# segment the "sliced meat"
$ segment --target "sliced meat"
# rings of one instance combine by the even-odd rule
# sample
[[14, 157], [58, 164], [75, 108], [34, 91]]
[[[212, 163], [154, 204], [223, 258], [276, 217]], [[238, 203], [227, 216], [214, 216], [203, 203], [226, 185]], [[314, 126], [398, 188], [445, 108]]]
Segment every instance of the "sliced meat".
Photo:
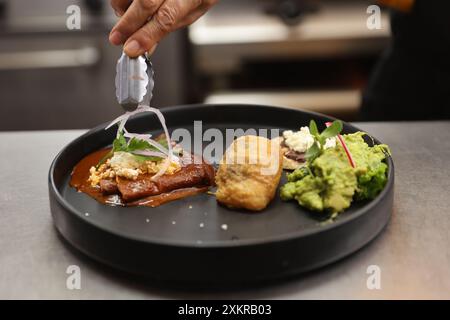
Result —
[[122, 195], [122, 199], [127, 202], [138, 199], [148, 196], [155, 195], [161, 193], [158, 188], [156, 184], [152, 181], [150, 175], [141, 175], [135, 180], [131, 180], [119, 177], [117, 179], [117, 184], [119, 191]]
[[164, 175], [159, 178], [155, 181], [158, 187], [161, 192], [166, 192], [171, 191], [177, 189], [198, 186], [205, 186], [214, 184], [214, 169], [210, 165], [204, 164], [196, 165], [192, 164], [182, 168], [182, 169], [174, 174], [170, 175]]
[[122, 178], [117, 178], [117, 184], [123, 200], [127, 202], [146, 197], [182, 188], [208, 186], [214, 184], [214, 169], [211, 165], [205, 164], [191, 164], [181, 168], [181, 170], [171, 175], [164, 175], [153, 181], [151, 175], [141, 175], [135, 180], [130, 180]]
[[100, 180], [100, 186], [101, 192], [105, 195], [107, 195], [118, 194], [119, 190], [116, 181], [108, 179], [104, 179]]

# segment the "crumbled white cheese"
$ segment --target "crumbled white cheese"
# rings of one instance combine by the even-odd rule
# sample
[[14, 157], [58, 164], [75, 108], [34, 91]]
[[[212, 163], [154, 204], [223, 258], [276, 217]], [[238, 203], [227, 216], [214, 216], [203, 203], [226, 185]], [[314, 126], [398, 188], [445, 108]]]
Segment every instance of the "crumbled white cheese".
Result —
[[308, 127], [301, 127], [300, 131], [294, 132], [290, 130], [284, 131], [283, 134], [285, 144], [291, 149], [298, 152], [303, 153], [314, 144], [314, 139], [310, 133]]
[[326, 139], [324, 146], [325, 149], [329, 148], [333, 148], [336, 147], [336, 139], [337, 138], [334, 137]]
[[[314, 139], [310, 132], [308, 127], [301, 127], [299, 131], [295, 132], [288, 130], [283, 132], [284, 141], [287, 146], [294, 151], [302, 153], [307, 151], [314, 143]], [[324, 148], [334, 148], [336, 145], [336, 138], [332, 137], [327, 139], [325, 143]]]
[[99, 184], [101, 177], [98, 173], [96, 168], [93, 166], [92, 166], [89, 171], [90, 172], [90, 176], [88, 180], [91, 184], [91, 186], [95, 186]]
[[139, 168], [140, 164], [132, 154], [127, 152], [115, 152], [109, 163], [112, 169], [117, 172], [119, 168], [120, 169], [135, 169]]
[[118, 168], [116, 171], [116, 175], [120, 177], [124, 177], [124, 178], [132, 180], [136, 180], [139, 175], [139, 170], [135, 169], [123, 168]]
[[[111, 179], [116, 177], [116, 176], [132, 180], [136, 180], [140, 174], [154, 174], [158, 172], [163, 164], [162, 160], [157, 162], [149, 160], [141, 161], [138, 160], [135, 155], [127, 152], [115, 152], [114, 155], [98, 168], [94, 167], [90, 168], [90, 174], [89, 181], [92, 186], [97, 186], [101, 179]], [[172, 160], [166, 171], [166, 174], [173, 174], [181, 169], [181, 163]]]

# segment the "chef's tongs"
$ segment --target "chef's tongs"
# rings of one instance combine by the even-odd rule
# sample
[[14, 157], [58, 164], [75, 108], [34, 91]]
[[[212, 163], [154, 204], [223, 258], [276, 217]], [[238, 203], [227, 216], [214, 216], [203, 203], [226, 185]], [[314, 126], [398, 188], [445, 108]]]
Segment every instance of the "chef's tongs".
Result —
[[119, 104], [127, 111], [133, 111], [137, 108], [139, 104], [143, 104], [150, 105], [154, 85], [152, 65], [147, 56], [140, 56], [136, 58], [130, 58], [124, 52], [117, 63], [115, 83], [116, 87], [116, 94]]

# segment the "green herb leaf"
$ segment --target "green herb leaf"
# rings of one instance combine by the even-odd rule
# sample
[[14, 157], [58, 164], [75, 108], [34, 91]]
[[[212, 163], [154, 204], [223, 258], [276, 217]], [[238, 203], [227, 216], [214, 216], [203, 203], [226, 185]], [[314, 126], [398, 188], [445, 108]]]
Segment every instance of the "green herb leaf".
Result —
[[132, 151], [142, 150], [155, 149], [154, 147], [150, 145], [147, 141], [143, 140], [135, 139], [137, 138], [132, 138], [128, 143], [127, 148], [127, 152], [134, 152]]
[[305, 157], [310, 164], [316, 158], [323, 152], [326, 139], [336, 136], [342, 131], [343, 126], [341, 121], [337, 120], [335, 121], [321, 133], [319, 133], [317, 126], [314, 120], [311, 119], [309, 129], [311, 134], [314, 138], [314, 144], [305, 152]]
[[319, 136], [319, 132], [316, 124], [314, 120], [311, 120], [310, 123], [309, 128], [310, 134], [314, 136], [315, 137]]
[[110, 150], [109, 152], [102, 157], [96, 166], [96, 168], [97, 170], [100, 166], [101, 165], [105, 163], [107, 159], [111, 158], [113, 155], [113, 150]]
[[124, 151], [126, 151], [127, 147], [127, 142], [122, 132], [120, 132], [118, 137], [113, 141], [113, 152]]
[[320, 137], [324, 140], [336, 136], [342, 131], [343, 127], [342, 123], [340, 120], [336, 120], [320, 134]]
[[151, 156], [147, 156], [133, 153], [133, 155], [137, 161], [143, 162], [146, 161], [151, 161], [156, 162], [161, 160], [161, 158], [159, 157]]
[[[107, 159], [112, 157], [115, 152], [127, 152], [132, 153], [135, 158], [139, 161], [159, 161], [162, 159], [159, 157], [140, 155], [133, 152], [142, 150], [153, 151], [160, 151], [155, 147], [151, 145], [151, 144], [144, 140], [138, 139], [133, 137], [127, 142], [126, 138], [124, 137], [123, 132], [120, 132], [117, 137], [113, 142], [113, 146], [111, 151], [106, 154], [99, 162], [97, 165], [97, 168], [102, 164], [106, 162]], [[168, 147], [167, 141], [164, 135], [160, 135], [154, 140], [167, 149]]]
[[[113, 142], [113, 152], [119, 152], [117, 151], [128, 152], [132, 152], [140, 150], [158, 151], [158, 149], [148, 143], [147, 141], [134, 138], [130, 139], [127, 144], [127, 142], [122, 132], [118, 136]], [[167, 142], [164, 136], [161, 136], [154, 140], [167, 149]]]
[[307, 161], [311, 163], [314, 159], [320, 155], [321, 151], [321, 150], [318, 145], [317, 142], [313, 142], [315, 143], [307, 150], [305, 154], [305, 159], [306, 157]]
[[319, 135], [318, 139], [317, 137], [316, 140], [317, 142], [318, 140], [320, 147], [321, 145], [321, 149], [323, 149], [323, 145], [324, 146], [326, 142], [326, 138]]

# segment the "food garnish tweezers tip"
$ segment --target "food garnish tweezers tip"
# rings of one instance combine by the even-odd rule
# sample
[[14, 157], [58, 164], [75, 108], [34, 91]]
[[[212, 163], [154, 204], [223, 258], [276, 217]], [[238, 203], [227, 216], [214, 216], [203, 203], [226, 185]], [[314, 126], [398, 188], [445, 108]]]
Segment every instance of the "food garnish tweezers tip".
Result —
[[154, 83], [153, 74], [154, 74], [152, 65], [147, 55], [143, 55], [136, 58], [131, 58], [123, 52], [117, 63], [115, 83], [117, 100], [125, 111], [134, 111], [141, 104], [150, 105]]

